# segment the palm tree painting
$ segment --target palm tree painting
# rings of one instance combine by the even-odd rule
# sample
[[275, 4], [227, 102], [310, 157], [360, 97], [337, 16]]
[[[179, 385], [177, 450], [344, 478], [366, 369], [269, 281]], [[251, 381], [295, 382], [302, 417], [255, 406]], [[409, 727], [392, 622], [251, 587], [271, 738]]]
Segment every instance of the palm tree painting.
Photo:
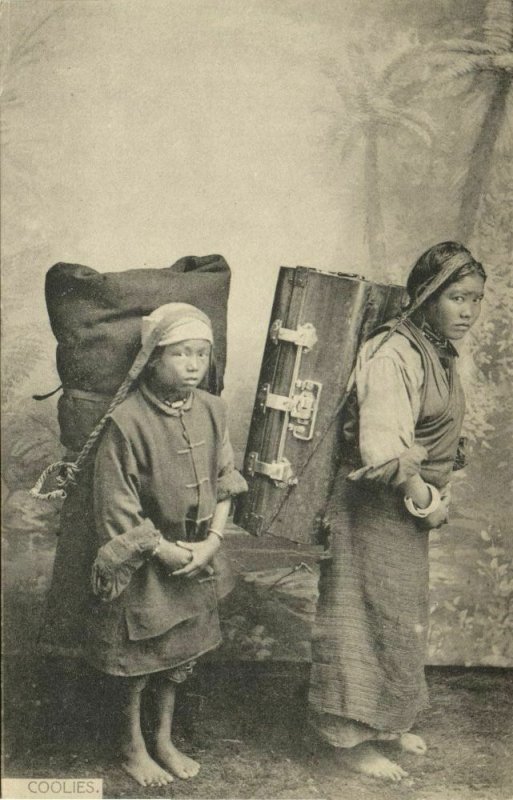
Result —
[[45, 44], [45, 26], [61, 9], [56, 7], [41, 17], [37, 17], [27, 26], [16, 35], [11, 31], [10, 4], [8, 3], [0, 7], [0, 19], [1, 27], [5, 32], [5, 43], [0, 64], [0, 108], [2, 112], [2, 142], [4, 150], [9, 143], [7, 136], [8, 131], [6, 120], [9, 112], [16, 106], [22, 104], [23, 100], [19, 98], [15, 86], [21, 71], [30, 65], [36, 63], [44, 52]]
[[9, 2], [0, 6], [0, 25], [5, 37], [0, 63], [0, 101], [2, 152], [2, 192], [10, 201], [3, 204], [4, 229], [19, 230], [21, 245], [15, 252], [8, 252], [4, 245], [2, 253], [3, 314], [2, 339], [2, 496], [5, 524], [8, 529], [37, 535], [57, 527], [57, 510], [31, 501], [28, 491], [42, 466], [61, 452], [55, 408], [48, 404], [37, 407], [29, 393], [35, 374], [41, 375], [41, 384], [45, 384], [45, 364], [52, 364], [53, 358], [48, 352], [49, 334], [46, 321], [34, 315], [34, 272], [38, 264], [48, 259], [47, 243], [31, 226], [31, 220], [38, 218], [48, 198], [43, 198], [37, 159], [27, 157], [39, 144], [31, 127], [17, 125], [16, 112], [26, 107], [27, 97], [24, 85], [30, 77], [30, 69], [43, 59], [52, 33], [51, 22], [64, 12], [61, 6], [39, 10], [34, 6], [25, 23], [21, 26]]
[[508, 114], [508, 105], [511, 101], [511, 89], [513, 78], [513, 0], [488, 0], [485, 9], [485, 19], [483, 27], [483, 40], [455, 38], [429, 48], [428, 59], [434, 68], [430, 78], [436, 86], [445, 85], [458, 89], [462, 80], [471, 79], [471, 89], [475, 92], [485, 92], [487, 97], [487, 107], [468, 159], [468, 166], [461, 192], [461, 203], [458, 222], [458, 236], [466, 242], [473, 233], [477, 218], [480, 199], [487, 184], [492, 162], [493, 151]]
[[[31, 397], [55, 387], [55, 343], [44, 312], [43, 269], [58, 259], [131, 267], [131, 242], [139, 242], [141, 258], [159, 261], [171, 242], [178, 255], [215, 240], [238, 261], [235, 285], [247, 335], [231, 375], [241, 450], [247, 433], [252, 385], [246, 366], [257, 368], [259, 330], [267, 321], [265, 302], [277, 263], [300, 263], [324, 269], [356, 269], [363, 249], [362, 268], [373, 281], [401, 281], [419, 247], [447, 238], [467, 240], [490, 274], [478, 338], [471, 344], [466, 432], [473, 452], [467, 471], [455, 476], [451, 526], [432, 535], [432, 599], [430, 664], [513, 665], [512, 624], [513, 580], [509, 511], [505, 499], [511, 407], [506, 404], [513, 378], [511, 308], [507, 306], [513, 272], [512, 177], [508, 177], [508, 115], [513, 115], [513, 0], [387, 0], [383, 3], [255, 3], [241, 16], [236, 9], [210, 16], [201, 4], [156, 4], [151, 13], [111, 2], [97, 4], [30, 1], [0, 4], [6, 46], [0, 57], [0, 109], [2, 113], [4, 222], [3, 253], [3, 384], [2, 489], [9, 598], [7, 649], [35, 639], [52, 564], [59, 521], [58, 504], [43, 504], [28, 493], [43, 468], [62, 457], [55, 397], [37, 405]], [[233, 562], [244, 575], [224, 613], [226, 659], [308, 660], [319, 568], [305, 563], [292, 572], [278, 565], [278, 554], [256, 542], [234, 549], [241, 531], [232, 530]], [[329, 117], [330, 135], [314, 116], [320, 101]], [[203, 201], [210, 210], [204, 226], [197, 223]], [[169, 46], [184, 25], [179, 48]], [[259, 269], [265, 281], [251, 283]], [[298, 131], [295, 147], [288, 132]], [[177, 176], [171, 192], [169, 176]]]
[[343, 160], [348, 159], [359, 145], [363, 148], [363, 176], [365, 219], [365, 229], [369, 260], [370, 274], [376, 277], [387, 271], [386, 237], [381, 190], [383, 183], [380, 165], [380, 150], [385, 140], [399, 130], [405, 131], [428, 147], [432, 143], [433, 128], [429, 113], [405, 102], [404, 82], [397, 79], [398, 67], [412, 50], [409, 43], [406, 51], [398, 54], [396, 49], [390, 54], [379, 53], [379, 59], [374, 63], [369, 48], [362, 45], [353, 45], [348, 52], [350, 68], [336, 82], [336, 90], [344, 104], [344, 114], [338, 117], [335, 137], [340, 147], [340, 155]]

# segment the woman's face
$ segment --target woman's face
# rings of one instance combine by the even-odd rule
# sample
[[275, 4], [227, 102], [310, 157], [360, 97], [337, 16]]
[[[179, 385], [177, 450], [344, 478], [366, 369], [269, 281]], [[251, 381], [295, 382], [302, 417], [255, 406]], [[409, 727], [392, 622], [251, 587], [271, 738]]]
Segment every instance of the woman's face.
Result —
[[152, 365], [154, 377], [160, 386], [165, 389], [184, 390], [196, 387], [200, 384], [208, 369], [210, 358], [210, 344], [207, 340], [195, 339], [191, 339], [165, 346], [157, 359]]
[[431, 303], [427, 302], [424, 311], [425, 318], [430, 325], [448, 339], [461, 339], [476, 322], [480, 313], [484, 289], [484, 281], [482, 277], [476, 274], [469, 274], [460, 280], [448, 286], [435, 301]]

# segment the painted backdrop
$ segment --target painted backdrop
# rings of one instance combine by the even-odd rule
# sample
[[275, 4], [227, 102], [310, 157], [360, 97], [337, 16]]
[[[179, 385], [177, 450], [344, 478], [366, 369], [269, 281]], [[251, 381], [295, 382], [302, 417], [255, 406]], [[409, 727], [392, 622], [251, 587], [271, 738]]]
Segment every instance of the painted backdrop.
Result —
[[[54, 401], [35, 403], [30, 396], [58, 385], [43, 295], [44, 274], [55, 261], [81, 262], [101, 271], [170, 264], [185, 254], [222, 253], [233, 269], [229, 324], [229, 361], [225, 395], [230, 407], [233, 439], [241, 461], [279, 265], [302, 265], [401, 282], [418, 254], [437, 240], [462, 239], [484, 263], [490, 276], [482, 320], [460, 360], [470, 402], [466, 425], [472, 451], [471, 465], [457, 477], [452, 522], [432, 539], [433, 593], [430, 660], [435, 663], [513, 664], [511, 603], [513, 584], [508, 454], [511, 431], [511, 275], [513, 244], [513, 10], [511, 0], [381, 0], [257, 0], [245, 3], [238, 0], [65, 0], [6, 1], [1, 4], [2, 44], [2, 107], [3, 439], [4, 559], [11, 614], [6, 620], [11, 651], [31, 646], [51, 567], [58, 509], [31, 502], [27, 491], [40, 469], [59, 454]], [[315, 592], [315, 571], [286, 577], [267, 560], [259, 570], [243, 568], [241, 611], [228, 616], [228, 641], [245, 645], [249, 657], [281, 657], [280, 643], [294, 620], [305, 659]], [[267, 613], [263, 621], [246, 611], [264, 591]], [[272, 628], [280, 618], [282, 634]]]

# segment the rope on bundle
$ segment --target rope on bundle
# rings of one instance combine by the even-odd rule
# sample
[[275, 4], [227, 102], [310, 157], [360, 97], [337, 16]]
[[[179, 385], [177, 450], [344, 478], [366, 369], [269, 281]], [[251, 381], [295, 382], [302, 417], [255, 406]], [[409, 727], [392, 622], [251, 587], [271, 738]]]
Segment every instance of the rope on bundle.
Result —
[[[96, 425], [89, 435], [79, 454], [74, 462], [58, 461], [52, 464], [44, 470], [30, 491], [32, 497], [41, 500], [65, 499], [67, 495], [66, 488], [76, 485], [78, 475], [85, 465], [89, 457], [115, 408], [126, 398], [133, 384], [140, 375], [161, 338], [163, 331], [157, 326], [149, 336], [144, 346], [140, 349], [125, 378], [118, 389], [105, 413]], [[54, 475], [58, 475], [55, 479], [58, 488], [47, 491], [42, 491], [47, 480]]]

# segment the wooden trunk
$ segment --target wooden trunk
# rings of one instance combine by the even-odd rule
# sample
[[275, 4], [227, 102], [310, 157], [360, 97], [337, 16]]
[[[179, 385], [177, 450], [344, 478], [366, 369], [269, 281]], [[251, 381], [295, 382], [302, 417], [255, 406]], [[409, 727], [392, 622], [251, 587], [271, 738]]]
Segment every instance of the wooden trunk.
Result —
[[359, 347], [375, 327], [398, 312], [403, 294], [403, 287], [377, 284], [355, 275], [325, 272], [305, 267], [281, 267], [278, 279], [245, 456], [244, 472], [250, 491], [239, 502], [235, 516], [236, 523], [254, 535], [270, 534], [308, 545], [320, 545], [322, 518], [339, 457], [339, 411]]

